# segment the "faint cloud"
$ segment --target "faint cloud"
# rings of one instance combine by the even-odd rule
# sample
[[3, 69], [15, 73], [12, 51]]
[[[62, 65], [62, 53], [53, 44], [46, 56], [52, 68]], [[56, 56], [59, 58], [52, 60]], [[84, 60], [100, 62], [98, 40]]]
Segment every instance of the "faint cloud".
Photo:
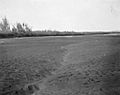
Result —
[[110, 13], [115, 16], [119, 16], [120, 14], [120, 0], [101, 0], [102, 3], [106, 6], [108, 6]]
[[111, 13], [117, 16], [119, 16], [120, 14], [120, 0], [113, 0], [115, 1], [112, 0], [111, 5], [110, 3], [111, 9]]

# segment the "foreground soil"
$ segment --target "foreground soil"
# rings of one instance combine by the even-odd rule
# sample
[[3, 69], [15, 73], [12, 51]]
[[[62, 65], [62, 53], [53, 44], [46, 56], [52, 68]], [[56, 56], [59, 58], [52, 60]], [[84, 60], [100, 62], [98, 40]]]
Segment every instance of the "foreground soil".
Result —
[[[5, 40], [5, 43], [0, 44], [0, 66], [1, 64], [0, 73], [0, 88], [1, 94], [8, 95], [33, 95], [31, 94], [38, 95], [120, 95], [120, 37], [118, 36], [110, 36], [98, 35], [96, 36], [92, 36], [70, 37], [65, 37], [37, 38], [31, 38], [17, 39]], [[27, 89], [31, 87], [33, 87], [31, 89]]]
[[37, 92], [37, 95], [120, 95], [120, 50], [120, 41], [119, 37], [93, 37], [89, 40], [86, 40], [82, 42], [78, 43], [75, 43], [64, 46], [67, 50], [66, 54], [64, 56], [63, 60], [62, 65], [56, 72], [53, 76], [46, 80], [44, 84], [44, 88]]

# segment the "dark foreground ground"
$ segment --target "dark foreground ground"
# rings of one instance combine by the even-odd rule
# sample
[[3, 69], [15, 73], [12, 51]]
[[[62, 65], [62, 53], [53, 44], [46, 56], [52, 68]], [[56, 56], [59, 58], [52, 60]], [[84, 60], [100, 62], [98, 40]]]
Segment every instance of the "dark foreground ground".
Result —
[[17, 38], [11, 39], [1, 39], [0, 42], [0, 95], [120, 95], [120, 36], [116, 36], [108, 35], [110, 36], [98, 35], [95, 36], [89, 35], [88, 36], [70, 37], [59, 37], [33, 38], [15, 39]]

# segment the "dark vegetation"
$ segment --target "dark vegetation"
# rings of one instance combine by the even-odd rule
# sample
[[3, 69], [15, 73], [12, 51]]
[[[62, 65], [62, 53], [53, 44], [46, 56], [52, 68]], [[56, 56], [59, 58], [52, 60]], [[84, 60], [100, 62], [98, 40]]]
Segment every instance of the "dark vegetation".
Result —
[[0, 24], [0, 38], [7, 38], [22, 37], [36, 37], [41, 36], [39, 37], [48, 36], [74, 36], [85, 35], [89, 35], [104, 34], [112, 34], [116, 33], [119, 34], [119, 31], [113, 31], [105, 32], [101, 31], [93, 32], [84, 32], [86, 31], [82, 32], [66, 31], [62, 31], [50, 30], [46, 30], [32, 31], [32, 28], [27, 25], [28, 24], [22, 23], [16, 23], [16, 25], [14, 25], [11, 27], [9, 26], [11, 26], [8, 21], [6, 17], [4, 18], [3, 18], [1, 23]]

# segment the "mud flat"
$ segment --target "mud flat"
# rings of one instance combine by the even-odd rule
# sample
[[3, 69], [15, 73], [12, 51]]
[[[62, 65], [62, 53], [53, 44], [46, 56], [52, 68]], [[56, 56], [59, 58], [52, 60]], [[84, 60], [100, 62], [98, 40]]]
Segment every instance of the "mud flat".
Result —
[[105, 38], [99, 39], [98, 38], [84, 41], [80, 43], [73, 43], [65, 46], [63, 47], [67, 49], [66, 55], [64, 55], [64, 60], [62, 63], [63, 66], [57, 70], [55, 75], [54, 75], [46, 81], [45, 86], [46, 84], [46, 88], [45, 88], [38, 93], [37, 95], [120, 95], [120, 50], [120, 39], [115, 37], [112, 38], [108, 39]]
[[[17, 92], [21, 93], [21, 91], [29, 89], [26, 87], [33, 87], [40, 88], [33, 94], [38, 95], [120, 95], [120, 59], [120, 37], [111, 35], [106, 36], [102, 35], [92, 36], [91, 34], [91, 36], [69, 37], [58, 37], [36, 38], [13, 39], [0, 39], [6, 42], [5, 43], [0, 45], [0, 94], [9, 95], [4, 93], [13, 93], [10, 95], [21, 95], [21, 94], [15, 94], [17, 90]], [[23, 94], [22, 95], [26, 95], [27, 94]]]

